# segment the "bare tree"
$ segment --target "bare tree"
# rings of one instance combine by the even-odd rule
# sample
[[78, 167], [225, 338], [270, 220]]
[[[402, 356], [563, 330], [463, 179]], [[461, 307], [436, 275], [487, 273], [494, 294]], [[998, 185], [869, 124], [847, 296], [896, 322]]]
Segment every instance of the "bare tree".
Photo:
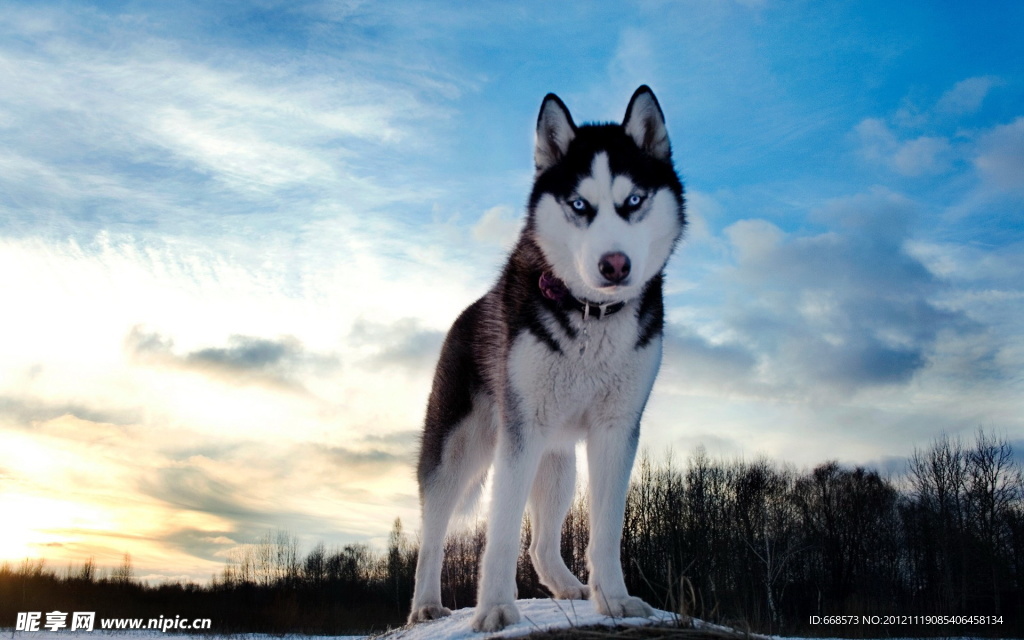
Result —
[[802, 549], [796, 510], [791, 498], [793, 474], [775, 469], [767, 460], [762, 459], [752, 464], [742, 464], [736, 476], [735, 491], [735, 512], [742, 543], [747, 553], [749, 565], [758, 576], [771, 624], [778, 625], [781, 621], [779, 602], [787, 585], [783, 575], [794, 558]]
[[134, 580], [134, 570], [130, 553], [126, 553], [123, 555], [121, 564], [113, 570], [111, 577], [111, 581], [117, 584], [125, 586], [132, 584]]
[[940, 598], [947, 607], [963, 610], [966, 605], [966, 568], [966, 528], [968, 517], [968, 459], [962, 441], [943, 435], [925, 452], [915, 449], [910, 461], [910, 478], [915, 498], [923, 509], [921, 516], [935, 521], [925, 523], [926, 535], [933, 536], [936, 541], [936, 556], [934, 564], [941, 582]]
[[971, 507], [971, 522], [974, 532], [981, 544], [979, 560], [989, 568], [994, 611], [998, 613], [1001, 609], [1000, 591], [1005, 564], [1002, 560], [1008, 550], [1009, 530], [1004, 524], [1005, 516], [1020, 499], [1024, 482], [1020, 469], [1014, 468], [1011, 445], [1005, 440], [986, 435], [980, 428], [977, 434], [974, 448], [967, 452], [967, 490]]
[[323, 542], [319, 542], [308, 554], [303, 562], [302, 576], [307, 583], [320, 589], [327, 581], [328, 576], [327, 559], [327, 553], [326, 548]]

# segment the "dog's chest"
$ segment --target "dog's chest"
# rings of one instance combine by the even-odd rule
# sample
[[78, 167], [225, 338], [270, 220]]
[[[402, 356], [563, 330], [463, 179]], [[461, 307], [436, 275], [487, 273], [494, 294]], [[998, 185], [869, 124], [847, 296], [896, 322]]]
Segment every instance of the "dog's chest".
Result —
[[653, 380], [651, 348], [636, 348], [637, 322], [630, 314], [622, 317], [587, 321], [585, 333], [581, 327], [574, 339], [562, 332], [558, 335], [561, 351], [557, 352], [528, 332], [521, 332], [513, 342], [508, 361], [508, 379], [528, 418], [555, 427], [577, 423], [579, 418], [589, 410], [619, 404], [639, 394], [646, 395]]

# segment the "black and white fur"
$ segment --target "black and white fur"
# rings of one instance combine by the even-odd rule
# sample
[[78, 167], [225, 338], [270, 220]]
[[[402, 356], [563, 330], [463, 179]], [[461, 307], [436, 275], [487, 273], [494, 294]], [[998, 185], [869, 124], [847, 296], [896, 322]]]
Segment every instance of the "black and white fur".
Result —
[[[524, 509], [528, 506], [534, 529], [530, 555], [542, 583], [558, 598], [592, 598], [599, 612], [615, 617], [651, 615], [651, 607], [626, 591], [619, 555], [626, 493], [639, 435], [640, 419], [661, 362], [663, 318], [663, 270], [685, 226], [683, 188], [673, 166], [663, 114], [651, 89], [642, 85], [631, 98], [622, 124], [575, 125], [564, 103], [552, 93], [543, 100], [537, 124], [535, 155], [536, 174], [525, 226], [494, 288], [460, 314], [445, 339], [429, 399], [418, 468], [422, 514], [422, 537], [410, 623], [449, 615], [442, 605], [440, 583], [444, 541], [454, 509], [477, 492], [493, 463], [493, 492], [473, 628], [479, 631], [495, 631], [517, 622], [515, 574]], [[561, 527], [575, 489], [575, 444], [585, 439], [589, 469], [590, 538], [588, 550], [589, 584], [584, 586], [565, 566], [559, 551]]]

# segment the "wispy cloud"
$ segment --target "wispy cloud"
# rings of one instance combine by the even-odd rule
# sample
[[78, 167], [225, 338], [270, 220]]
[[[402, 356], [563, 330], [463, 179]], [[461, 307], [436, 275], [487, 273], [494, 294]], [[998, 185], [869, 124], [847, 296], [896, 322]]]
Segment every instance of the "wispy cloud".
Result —
[[[60, 17], [41, 11], [49, 18], [32, 35], [34, 47], [17, 46], [15, 39], [0, 49], [0, 83], [9, 89], [0, 100], [0, 121], [8, 134], [0, 164], [11, 169], [0, 176], [0, 205], [12, 213], [7, 224], [28, 225], [41, 211], [62, 209], [64, 214], [53, 219], [70, 231], [92, 232], [117, 223], [176, 229], [202, 218], [213, 202], [220, 213], [252, 214], [290, 211], [300, 202], [309, 216], [317, 214], [317, 202], [343, 200], [351, 210], [371, 208], [410, 197], [400, 179], [381, 183], [380, 163], [396, 163], [401, 154], [428, 152], [436, 124], [446, 121], [446, 81], [430, 82], [428, 73], [391, 77], [371, 72], [379, 59], [354, 60], [333, 66], [331, 60], [284, 62], [256, 54], [243, 60], [185, 48], [159, 33], [148, 33], [144, 20], [129, 32], [117, 21], [127, 19], [79, 9], [70, 12], [99, 31], [114, 30], [115, 47], [98, 46], [91, 30], [71, 26], [74, 15]], [[31, 13], [22, 7], [7, 18], [8, 31], [23, 28]]]
[[392, 324], [384, 324], [361, 318], [355, 322], [349, 335], [349, 343], [356, 347], [364, 349], [368, 348], [372, 352], [358, 363], [362, 366], [377, 370], [395, 367], [407, 369], [413, 372], [429, 375], [437, 359], [445, 332], [425, 328], [417, 318], [404, 318]]
[[172, 339], [137, 326], [132, 328], [125, 340], [125, 347], [132, 359], [141, 363], [162, 366], [171, 366], [198, 371], [235, 384], [262, 383], [289, 390], [305, 392], [301, 379], [305, 375], [329, 375], [341, 366], [337, 355], [310, 353], [297, 338], [290, 336], [274, 339], [236, 335], [228, 337], [228, 347], [207, 347], [183, 354], [175, 354]]

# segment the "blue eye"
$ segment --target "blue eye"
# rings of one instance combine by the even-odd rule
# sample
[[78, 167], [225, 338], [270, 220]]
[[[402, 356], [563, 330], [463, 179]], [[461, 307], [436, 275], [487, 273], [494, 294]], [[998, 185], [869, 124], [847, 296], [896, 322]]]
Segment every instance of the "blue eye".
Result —
[[584, 212], [588, 210], [589, 206], [585, 200], [581, 198], [573, 199], [570, 204], [574, 211], [579, 212]]
[[628, 207], [634, 208], [638, 207], [642, 203], [644, 199], [643, 195], [635, 194], [631, 194], [627, 199], [626, 203]]

